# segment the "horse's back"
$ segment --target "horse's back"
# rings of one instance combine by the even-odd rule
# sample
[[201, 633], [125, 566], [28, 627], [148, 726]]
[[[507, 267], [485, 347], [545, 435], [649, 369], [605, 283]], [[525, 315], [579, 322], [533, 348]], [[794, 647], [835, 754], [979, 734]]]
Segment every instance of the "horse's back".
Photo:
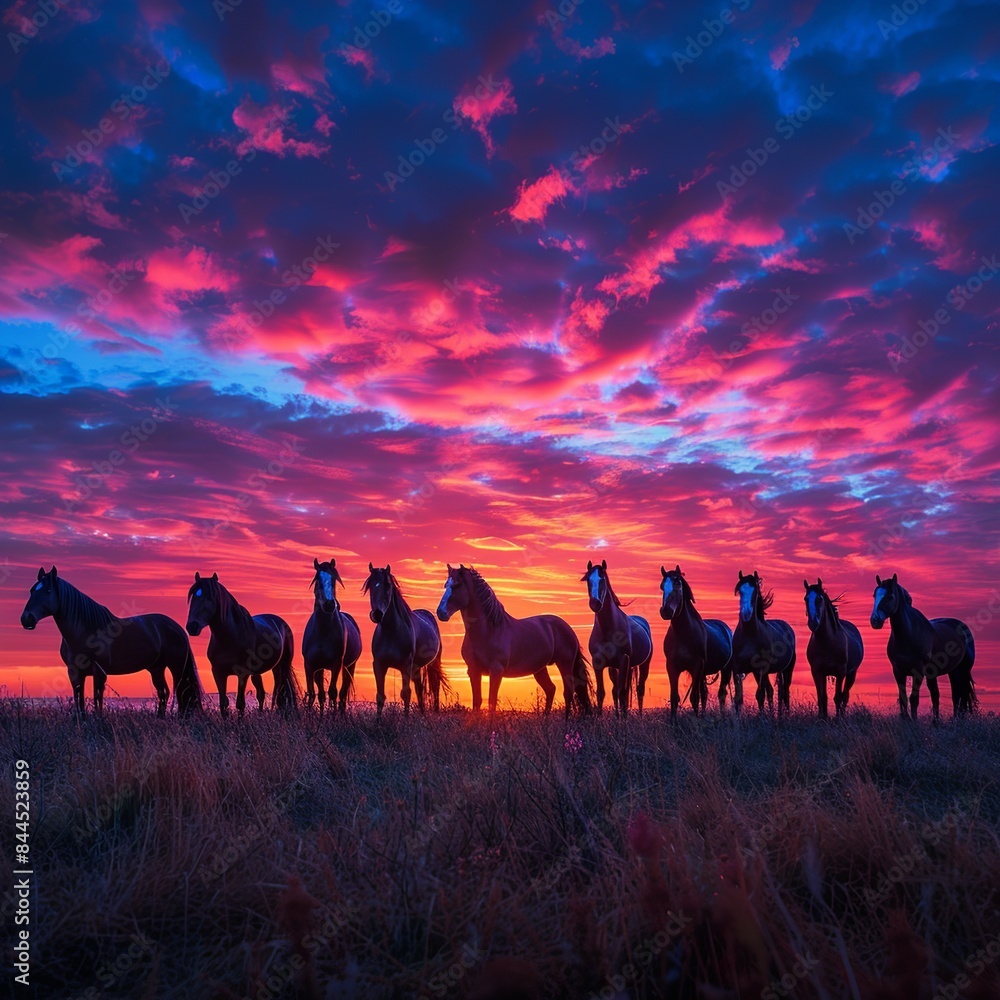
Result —
[[975, 653], [974, 637], [970, 627], [962, 620], [948, 617], [930, 619], [930, 623], [937, 631], [942, 632], [946, 630], [963, 639], [965, 644], [965, 654], [968, 658], [970, 667], [974, 661]]
[[637, 627], [640, 632], [644, 633], [648, 646], [648, 651], [636, 650], [636, 644], [634, 636], [633, 638], [634, 663], [643, 663], [652, 656], [653, 648], [651, 629], [649, 622], [642, 616], [634, 615], [630, 615], [629, 620]]
[[733, 632], [727, 623], [718, 619], [704, 619], [707, 636], [707, 666], [708, 672], [713, 673], [724, 668], [731, 661], [733, 650]]
[[841, 624], [848, 638], [848, 661], [847, 668], [849, 673], [857, 670], [864, 656], [864, 644], [860, 631], [854, 623], [841, 619]]
[[414, 624], [414, 646], [418, 659], [423, 661], [418, 665], [422, 666], [434, 659], [441, 652], [442, 644], [439, 626], [435, 615], [427, 609], [414, 609], [412, 613]]

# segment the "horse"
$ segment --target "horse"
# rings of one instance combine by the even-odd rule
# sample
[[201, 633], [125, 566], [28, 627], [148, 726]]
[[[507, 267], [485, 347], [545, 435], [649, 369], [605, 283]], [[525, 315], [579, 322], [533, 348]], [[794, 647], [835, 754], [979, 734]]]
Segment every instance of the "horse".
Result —
[[228, 716], [229, 702], [226, 692], [227, 678], [234, 674], [237, 679], [236, 710], [242, 718], [245, 710], [247, 680], [252, 678], [260, 710], [264, 710], [265, 692], [261, 674], [270, 670], [274, 673], [273, 707], [297, 711], [297, 685], [293, 671], [294, 640], [291, 629], [283, 619], [273, 614], [251, 615], [219, 581], [217, 572], [210, 578], [204, 578], [196, 571], [194, 582], [188, 592], [189, 612], [186, 632], [196, 638], [206, 626], [212, 630], [207, 652], [219, 695], [220, 713], [224, 718]]
[[796, 656], [794, 631], [787, 622], [779, 619], [765, 620], [765, 612], [773, 604], [773, 593], [762, 594], [760, 577], [756, 570], [752, 576], [744, 576], [741, 569], [734, 591], [740, 598], [740, 617], [733, 635], [733, 673], [735, 680], [734, 706], [738, 713], [742, 705], [742, 677], [751, 672], [758, 684], [756, 699], [762, 712], [766, 695], [769, 708], [773, 711], [773, 692], [768, 674], [775, 673], [778, 692], [778, 710], [789, 709], [790, 687]]
[[575, 699], [586, 714], [591, 712], [587, 666], [578, 638], [569, 624], [555, 615], [546, 614], [517, 619], [509, 614], [485, 579], [472, 567], [453, 568], [449, 563], [444, 591], [437, 609], [438, 618], [445, 623], [458, 610], [461, 614], [466, 631], [461, 650], [472, 686], [473, 710], [480, 711], [482, 703], [482, 675], [489, 675], [489, 711], [491, 720], [495, 715], [500, 684], [504, 676], [514, 678], [533, 676], [546, 696], [545, 714], [550, 713], [556, 687], [549, 677], [546, 667], [553, 663], [557, 665], [563, 680], [567, 719]]
[[450, 692], [450, 687], [444, 675], [441, 661], [443, 649], [440, 631], [432, 613], [424, 609], [410, 609], [388, 564], [385, 568], [376, 568], [369, 562], [369, 575], [361, 589], [370, 596], [370, 618], [376, 625], [372, 641], [373, 664], [377, 689], [377, 718], [381, 719], [385, 699], [385, 676], [390, 667], [401, 672], [404, 715], [409, 713], [411, 681], [415, 690], [420, 711], [425, 712], [425, 679], [430, 687], [435, 712], [440, 711], [440, 691]]
[[821, 577], [814, 586], [803, 579], [808, 627], [811, 633], [806, 652], [817, 693], [819, 717], [826, 719], [828, 714], [827, 677], [835, 677], [835, 689], [834, 700], [836, 713], [839, 717], [845, 713], [851, 688], [855, 682], [858, 668], [863, 659], [864, 649], [861, 634], [854, 624], [840, 618], [838, 608], [839, 598], [830, 598], [823, 588]]
[[104, 689], [108, 676], [149, 671], [158, 698], [157, 717], [165, 717], [169, 691], [165, 678], [166, 669], [171, 671], [179, 716], [190, 716], [202, 709], [202, 691], [190, 643], [181, 626], [166, 615], [153, 613], [120, 618], [59, 576], [54, 565], [49, 573], [40, 568], [20, 619], [23, 629], [32, 630], [46, 617], [52, 616], [61, 635], [60, 655], [67, 668], [77, 712], [85, 716], [84, 686], [87, 676], [93, 677], [94, 708], [96, 715], [102, 715]]
[[339, 712], [345, 714], [349, 690], [353, 687], [355, 667], [361, 652], [361, 635], [356, 621], [349, 613], [342, 611], [336, 595], [336, 583], [344, 585], [334, 559], [321, 563], [314, 557], [315, 574], [310, 584], [314, 593], [314, 610], [305, 627], [302, 646], [307, 692], [307, 707], [312, 707], [318, 690], [319, 712], [323, 715], [326, 698], [323, 673], [326, 668], [330, 670], [330, 697], [332, 705], [337, 697], [337, 681], [342, 672], [343, 679], [339, 699]]
[[[974, 710], [978, 703], [971, 673], [975, 658], [975, 645], [971, 629], [959, 619], [949, 618], [928, 619], [912, 605], [912, 597], [899, 583], [895, 572], [891, 579], [882, 580], [877, 574], [873, 609], [870, 621], [872, 629], [881, 629], [888, 618], [892, 627], [886, 650], [898, 688], [900, 712], [902, 718], [917, 717], [921, 680], [926, 677], [935, 721], [939, 716], [938, 676], [944, 672], [950, 675], [954, 715]], [[907, 710], [906, 679], [912, 676], [912, 691], [909, 698], [910, 714]]]
[[651, 630], [647, 620], [639, 616], [630, 616], [621, 610], [621, 602], [613, 590], [607, 571], [607, 561], [603, 560], [597, 567], [590, 560], [580, 581], [587, 582], [590, 609], [596, 614], [588, 646], [595, 671], [598, 711], [602, 711], [605, 694], [603, 672], [606, 665], [612, 684], [612, 695], [616, 713], [625, 716], [628, 710], [633, 676], [637, 676], [636, 690], [639, 710], [641, 715], [646, 681], [648, 676], [652, 654]]
[[[700, 703], [702, 714], [707, 710], [708, 690], [708, 678], [725, 670], [730, 663], [733, 653], [733, 632], [723, 620], [703, 618], [694, 606], [695, 601], [691, 587], [684, 577], [678, 564], [670, 573], [661, 565], [661, 618], [670, 622], [663, 646], [671, 691], [671, 719], [675, 718], [679, 702], [679, 680], [681, 672], [686, 671], [691, 675], [691, 704], [697, 716]], [[720, 711], [724, 711], [727, 686], [725, 678], [718, 692]]]

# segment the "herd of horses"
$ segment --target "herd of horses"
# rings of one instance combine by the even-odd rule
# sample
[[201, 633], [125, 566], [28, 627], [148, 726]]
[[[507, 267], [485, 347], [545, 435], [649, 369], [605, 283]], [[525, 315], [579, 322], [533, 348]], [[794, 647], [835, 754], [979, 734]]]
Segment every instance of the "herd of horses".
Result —
[[[243, 715], [247, 682], [252, 681], [261, 710], [266, 702], [262, 674], [273, 673], [273, 705], [280, 709], [296, 709], [300, 695], [293, 668], [294, 638], [290, 626], [276, 614], [250, 614], [217, 578], [196, 574], [188, 593], [187, 629], [162, 613], [119, 618], [58, 575], [56, 567], [40, 568], [20, 620], [28, 630], [52, 616], [62, 637], [60, 655], [67, 668], [77, 712], [85, 714], [84, 682], [92, 677], [95, 712], [101, 711], [107, 677], [148, 670], [158, 697], [158, 714], [164, 716], [170, 694], [165, 673], [171, 671], [179, 714], [201, 710], [202, 690], [189, 638], [209, 629], [208, 655], [223, 717], [228, 714], [227, 680], [236, 676], [236, 710]], [[554, 664], [561, 675], [567, 717], [574, 706], [591, 713], [593, 691], [600, 711], [605, 701], [604, 673], [607, 669], [615, 713], [625, 717], [635, 697], [640, 714], [653, 653], [652, 631], [646, 618], [627, 614], [613, 588], [605, 561], [588, 564], [582, 578], [595, 619], [588, 646], [596, 684], [592, 687], [586, 659], [574, 629], [557, 615], [545, 614], [518, 619], [508, 613], [490, 585], [474, 567], [450, 566], [435, 617], [445, 622], [458, 612], [466, 629], [461, 651], [472, 687], [473, 710], [482, 709], [482, 678], [487, 676], [489, 713], [495, 713], [502, 678], [535, 677], [550, 712], [556, 689], [547, 668]], [[736, 712], [742, 708], [744, 678], [754, 677], [758, 709], [773, 708], [776, 688], [779, 714], [789, 709], [789, 691], [796, 659], [796, 636], [788, 622], [767, 617], [774, 593], [762, 589], [761, 575], [740, 573], [733, 592], [740, 602], [736, 627], [700, 616], [691, 587], [678, 565], [671, 571], [661, 566], [661, 617], [669, 623], [663, 646], [670, 687], [671, 718], [680, 704], [680, 674], [690, 675], [690, 704], [697, 715], [707, 709], [710, 680], [719, 677], [718, 702], [723, 713], [731, 691]], [[972, 674], [975, 652], [972, 632], [964, 622], [951, 618], [929, 619], [916, 609], [894, 572], [890, 580], [877, 577], [870, 623], [875, 630], [891, 623], [887, 651], [897, 686], [901, 715], [916, 717], [921, 684], [926, 679], [935, 719], [939, 714], [939, 675], [949, 676], [955, 715], [977, 706]], [[433, 612], [410, 608], [390, 568], [370, 565], [362, 590], [369, 596], [377, 712], [382, 717], [387, 670], [399, 670], [404, 711], [410, 711], [411, 684], [422, 712], [428, 688], [435, 712], [449, 686], [442, 668], [442, 638]], [[312, 561], [314, 606], [302, 638], [307, 705], [324, 711], [327, 695], [344, 713], [363, 646], [357, 621], [341, 607], [336, 588], [344, 585], [334, 559]], [[810, 635], [806, 655], [816, 688], [819, 716], [828, 716], [827, 679], [835, 680], [835, 713], [843, 715], [865, 651], [858, 627], [840, 616], [837, 602], [821, 584], [803, 580], [805, 609]]]

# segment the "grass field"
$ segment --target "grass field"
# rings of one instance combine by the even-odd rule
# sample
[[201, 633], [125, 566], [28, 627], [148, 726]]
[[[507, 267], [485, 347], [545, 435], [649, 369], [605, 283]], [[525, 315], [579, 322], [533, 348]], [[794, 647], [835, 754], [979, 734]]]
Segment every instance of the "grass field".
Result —
[[[822, 724], [805, 711], [779, 722], [749, 714], [738, 721], [684, 716], [673, 726], [661, 711], [621, 725], [607, 714], [591, 721], [503, 714], [494, 726], [461, 710], [407, 720], [394, 711], [378, 726], [370, 714], [288, 720], [271, 711], [224, 723], [213, 712], [190, 724], [123, 709], [80, 724], [64, 708], [31, 709], [11, 700], [0, 703], [2, 759], [30, 763], [32, 806], [31, 986], [12, 995], [45, 997], [366, 998], [664, 997], [691, 998], [996, 998], [1000, 994], [1000, 724], [993, 716], [916, 725], [854, 709], [847, 720]], [[10, 946], [14, 897], [4, 886], [5, 983], [13, 981]], [[5, 830], [13, 830], [14, 794], [10, 779], [2, 791]], [[12, 837], [5, 832], [3, 865], [15, 868]]]

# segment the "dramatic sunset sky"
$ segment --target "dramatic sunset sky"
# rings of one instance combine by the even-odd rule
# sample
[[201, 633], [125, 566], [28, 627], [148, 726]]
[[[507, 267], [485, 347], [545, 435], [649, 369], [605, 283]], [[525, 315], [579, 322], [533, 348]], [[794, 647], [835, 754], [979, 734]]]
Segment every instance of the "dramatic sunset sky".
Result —
[[[875, 573], [897, 572], [923, 612], [964, 617], [977, 633], [979, 694], [989, 708], [1000, 704], [1000, 575], [997, 568], [998, 416], [1000, 6], [980, 2], [787, 2], [480, 4], [403, 0], [326, 4], [254, 0], [101, 2], [16, 0], [2, 12], [0, 135], [0, 684], [38, 696], [70, 694], [52, 621], [25, 633], [17, 620], [39, 566], [51, 567], [120, 614], [160, 610], [182, 621], [193, 571], [215, 572], [252, 611], [285, 614], [299, 639], [309, 611], [312, 558], [335, 555], [347, 585], [343, 605], [362, 619], [361, 697], [371, 698], [370, 623], [360, 589], [369, 562], [391, 564], [415, 606], [436, 606], [448, 561], [477, 565], [515, 615], [557, 611], [586, 639], [592, 619], [580, 577], [588, 558], [607, 558], [616, 589], [654, 624], [653, 705], [667, 698], [658, 592], [660, 563], [682, 564], [704, 614], [737, 620], [736, 572], [759, 570], [801, 639], [796, 698], [814, 703], [805, 657], [804, 576], [848, 594], [843, 613], [860, 624], [868, 650], [856, 690], [871, 705], [894, 708], [885, 639], [867, 626]], [[458, 617], [441, 628], [458, 698], [469, 704]], [[112, 683], [121, 695], [152, 693], [146, 673]], [[535, 696], [533, 681], [506, 684], [502, 693], [524, 705]], [[192, 642], [208, 688], [205, 635]]]

